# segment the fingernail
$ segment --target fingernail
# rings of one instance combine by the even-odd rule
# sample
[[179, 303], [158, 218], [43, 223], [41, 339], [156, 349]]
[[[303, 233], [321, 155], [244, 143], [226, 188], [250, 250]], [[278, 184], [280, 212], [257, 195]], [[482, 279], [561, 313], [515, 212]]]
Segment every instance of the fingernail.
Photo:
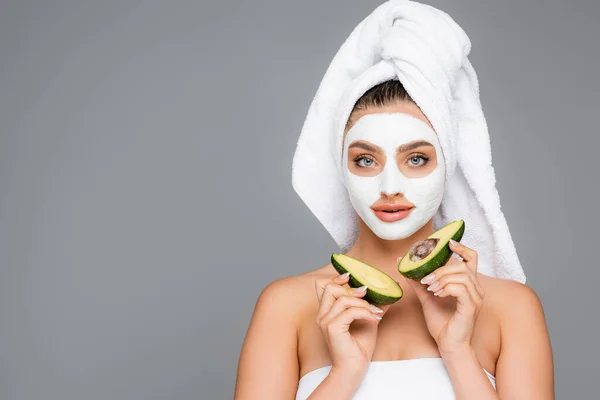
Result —
[[382, 318], [382, 316], [372, 314], [372, 316], [379, 320], [383, 319]]
[[439, 285], [439, 281], [436, 281], [427, 288], [428, 291], [434, 291]]
[[345, 279], [349, 277], [350, 273], [348, 272], [345, 273], [341, 275], [340, 274], [340, 279], [344, 280]]
[[458, 242], [454, 240], [451, 239], [450, 242], [453, 246], [458, 246]]
[[421, 281], [422, 284], [427, 284], [431, 283], [435, 279], [435, 275], [434, 273], [430, 273], [430, 274], [424, 277]]
[[370, 305], [371, 310], [376, 313], [384, 313], [382, 312], [384, 311], [379, 308], [373, 305]]
[[367, 287], [368, 286], [360, 286], [362, 287], [355, 288], [353, 289], [353, 293], [358, 294], [360, 294], [366, 291]]
[[434, 293], [434, 296], [439, 296], [442, 292], [443, 294], [444, 289], [443, 289], [439, 290], [440, 291]]

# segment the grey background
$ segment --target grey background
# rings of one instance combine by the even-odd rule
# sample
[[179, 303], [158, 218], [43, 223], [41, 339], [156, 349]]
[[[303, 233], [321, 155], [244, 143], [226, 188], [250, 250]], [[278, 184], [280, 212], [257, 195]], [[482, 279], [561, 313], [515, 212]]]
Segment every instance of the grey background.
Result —
[[[231, 399], [240, 347], [258, 294], [271, 280], [320, 267], [336, 249], [334, 242], [293, 191], [290, 180], [292, 155], [308, 106], [331, 59], [349, 33], [380, 1], [321, 0], [317, 1], [257, 0], [250, 2], [5, 0], [0, 3], [0, 334], [0, 399]], [[492, 137], [493, 156], [503, 208], [530, 283], [544, 303], [554, 350], [557, 398], [582, 399], [595, 398], [599, 335], [597, 299], [599, 271], [594, 229], [598, 224], [598, 130], [600, 50], [599, 1], [438, 0], [429, 3], [449, 13], [465, 30], [474, 44], [470, 58], [480, 78], [482, 102]]]

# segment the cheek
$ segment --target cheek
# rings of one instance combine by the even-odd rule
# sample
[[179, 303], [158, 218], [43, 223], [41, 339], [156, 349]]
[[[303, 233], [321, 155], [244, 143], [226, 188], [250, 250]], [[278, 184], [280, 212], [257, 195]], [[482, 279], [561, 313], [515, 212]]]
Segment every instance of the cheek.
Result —
[[435, 170], [429, 173], [426, 177], [414, 179], [410, 179], [407, 181], [409, 186], [407, 190], [412, 197], [417, 197], [423, 200], [428, 200], [437, 201], [438, 198], [443, 195], [445, 182], [445, 176], [443, 168], [436, 168]]
[[354, 175], [348, 172], [347, 181], [347, 187], [352, 203], [355, 205], [365, 204], [369, 206], [380, 198], [380, 181], [379, 177], [363, 177]]

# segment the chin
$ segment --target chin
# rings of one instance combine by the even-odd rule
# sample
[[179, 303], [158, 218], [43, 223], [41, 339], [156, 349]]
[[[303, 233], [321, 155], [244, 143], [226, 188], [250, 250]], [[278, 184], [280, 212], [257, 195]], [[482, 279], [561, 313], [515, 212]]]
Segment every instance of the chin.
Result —
[[[382, 239], [387, 240], [400, 240], [408, 238], [421, 229], [425, 225], [413, 225], [408, 222], [403, 220], [390, 223], [383, 223], [378, 220], [377, 225], [373, 225], [369, 227], [373, 234]], [[404, 222], [404, 224], [400, 223]]]
[[409, 234], [402, 232], [403, 233], [385, 232], [373, 232], [376, 236], [382, 239], [392, 241], [400, 240], [405, 239], [411, 236], [415, 233], [409, 233]]

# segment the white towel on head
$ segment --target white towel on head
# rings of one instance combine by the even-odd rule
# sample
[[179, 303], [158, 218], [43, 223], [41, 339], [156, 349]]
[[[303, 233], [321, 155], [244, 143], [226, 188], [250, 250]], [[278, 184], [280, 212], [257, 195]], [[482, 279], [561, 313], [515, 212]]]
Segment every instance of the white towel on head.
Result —
[[439, 137], [446, 166], [446, 183], [444, 197], [433, 221], [436, 230], [454, 220], [464, 219], [466, 230], [461, 242], [478, 252], [479, 271], [487, 275], [525, 282], [525, 276], [500, 205], [491, 158], [490, 140], [479, 96], [479, 86], [476, 73], [467, 57], [472, 45], [465, 32], [448, 14], [432, 6], [409, 0], [391, 0], [382, 4], [357, 25], [338, 51], [327, 70], [311, 104], [298, 141], [292, 167], [292, 181], [294, 189], [345, 252], [353, 245], [359, 232], [358, 216], [351, 204], [341, 177], [342, 144], [344, 127], [355, 102], [370, 88], [387, 80], [398, 79], [431, 123]]

